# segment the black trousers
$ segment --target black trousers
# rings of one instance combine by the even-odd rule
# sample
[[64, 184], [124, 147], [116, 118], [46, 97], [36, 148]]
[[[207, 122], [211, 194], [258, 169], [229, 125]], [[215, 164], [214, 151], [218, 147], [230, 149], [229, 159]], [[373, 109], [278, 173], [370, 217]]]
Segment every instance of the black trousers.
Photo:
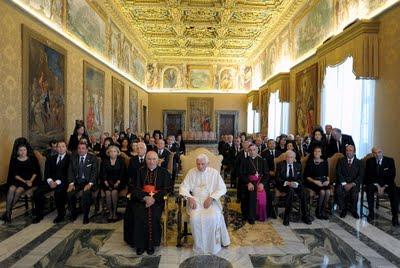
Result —
[[337, 199], [339, 207], [342, 212], [347, 212], [349, 208], [352, 213], [357, 213], [357, 207], [359, 190], [357, 186], [353, 186], [349, 191], [346, 191], [343, 185], [339, 184], [336, 187], [336, 191], [338, 199]]
[[45, 203], [45, 195], [53, 191], [54, 191], [54, 195], [56, 207], [58, 215], [58, 216], [62, 217], [65, 216], [65, 206], [67, 199], [67, 190], [65, 184], [61, 184], [57, 186], [57, 187], [53, 189], [45, 182], [45, 183], [40, 185], [36, 191], [34, 192], [33, 197], [34, 204], [35, 206], [34, 213], [39, 217], [43, 216], [43, 211]]
[[[387, 185], [389, 186], [385, 188], [385, 193], [387, 193], [389, 197], [391, 208], [392, 216], [394, 217], [398, 217], [398, 200], [396, 192], [396, 186], [394, 185]], [[377, 187], [373, 184], [367, 184], [366, 187], [367, 198], [369, 213], [374, 216], [374, 195], [376, 191], [377, 193]]]
[[287, 193], [286, 194], [285, 210], [284, 217], [288, 218], [292, 210], [292, 206], [294, 199], [295, 195], [299, 198], [300, 202], [300, 206], [301, 212], [303, 217], [308, 217], [308, 200], [306, 192], [304, 190], [303, 185], [300, 185], [296, 188], [292, 188], [288, 186], [282, 186], [278, 187], [279, 191]]
[[93, 186], [88, 190], [84, 191], [83, 188], [84, 190], [85, 185], [75, 185], [75, 190], [70, 192], [67, 192], [68, 200], [69, 207], [72, 215], [76, 215], [77, 214], [76, 209], [77, 198], [81, 196], [81, 205], [84, 217], [88, 217], [92, 200], [92, 191], [94, 186]]

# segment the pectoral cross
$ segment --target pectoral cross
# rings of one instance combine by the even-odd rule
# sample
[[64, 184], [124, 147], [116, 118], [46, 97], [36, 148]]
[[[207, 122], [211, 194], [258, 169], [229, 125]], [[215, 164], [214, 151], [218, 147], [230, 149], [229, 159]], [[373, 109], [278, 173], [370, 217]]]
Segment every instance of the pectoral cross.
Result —
[[256, 171], [255, 176], [259, 177], [259, 175], [258, 171]]
[[153, 197], [155, 194], [152, 190], [149, 194], [150, 197]]

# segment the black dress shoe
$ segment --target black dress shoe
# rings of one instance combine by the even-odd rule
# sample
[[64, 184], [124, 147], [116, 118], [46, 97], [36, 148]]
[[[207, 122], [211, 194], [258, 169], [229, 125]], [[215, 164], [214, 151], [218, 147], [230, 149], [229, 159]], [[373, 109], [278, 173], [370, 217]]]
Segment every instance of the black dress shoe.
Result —
[[358, 213], [357, 212], [353, 212], [352, 215], [355, 219], [359, 219], [360, 217]]
[[42, 216], [37, 216], [33, 219], [32, 223], [35, 224], [39, 223], [43, 218]]
[[252, 225], [255, 224], [255, 220], [250, 220], [249, 218], [248, 223]]
[[155, 251], [154, 247], [151, 247], [147, 249], [147, 254], [149, 255], [153, 255]]
[[289, 226], [289, 218], [285, 218], [283, 221], [283, 225], [285, 226]]
[[399, 222], [398, 217], [393, 217], [392, 220], [392, 225], [394, 226], [398, 226], [399, 224]]
[[84, 217], [83, 220], [83, 224], [88, 224], [89, 222], [89, 218], [88, 217]]
[[75, 214], [71, 214], [70, 217], [70, 221], [73, 222], [77, 219], [77, 215]]
[[61, 223], [63, 220], [64, 222], [64, 216], [57, 216], [53, 221], [54, 224]]
[[347, 212], [346, 211], [342, 211], [340, 214], [340, 218], [342, 218], [346, 217]]
[[312, 222], [310, 218], [309, 217], [305, 217], [302, 219], [305, 224], [310, 225], [312, 224]]
[[367, 221], [370, 223], [374, 221], [375, 217], [373, 214], [369, 214], [367, 217]]
[[137, 248], [136, 251], [137, 255], [142, 255], [144, 253], [144, 249], [140, 248]]

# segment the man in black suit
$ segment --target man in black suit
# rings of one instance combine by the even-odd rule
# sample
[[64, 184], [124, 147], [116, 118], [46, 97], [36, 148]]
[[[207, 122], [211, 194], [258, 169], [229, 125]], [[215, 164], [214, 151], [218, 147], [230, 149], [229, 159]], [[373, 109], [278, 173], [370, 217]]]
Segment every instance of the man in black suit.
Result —
[[[243, 141], [241, 145], [242, 145], [242, 149], [238, 154], [235, 159], [234, 171], [235, 175], [235, 179], [237, 183], [237, 202], [239, 202], [244, 198], [243, 194], [244, 196], [246, 190], [246, 186], [243, 182], [242, 177], [240, 173], [240, 167], [241, 165], [249, 155], [248, 151], [250, 143], [247, 141]], [[242, 208], [242, 211], [244, 211], [244, 208]]]
[[290, 150], [287, 151], [286, 160], [281, 162], [278, 166], [275, 174], [277, 183], [276, 187], [282, 192], [284, 192], [287, 194], [286, 198], [286, 202], [283, 223], [287, 227], [289, 224], [290, 214], [292, 210], [292, 205], [295, 193], [299, 197], [303, 222], [307, 224], [312, 224], [311, 220], [308, 214], [308, 205], [306, 193], [305, 194], [303, 183], [303, 178], [301, 172], [301, 164], [294, 161], [296, 157], [296, 153]]
[[126, 131], [126, 137], [128, 138], [129, 142], [129, 143], [133, 143], [137, 138], [138, 137], [134, 134], [132, 132], [130, 128], [127, 128]]
[[332, 132], [333, 128], [332, 125], [328, 124], [326, 125], [325, 126], [325, 137], [327, 146], [329, 146], [330, 142], [333, 140], [332, 136]]
[[344, 156], [346, 153], [346, 147], [351, 144], [354, 148], [354, 150], [356, 150], [354, 142], [351, 136], [350, 135], [342, 134], [341, 130], [337, 128], [334, 128], [331, 133], [332, 136], [331, 141], [328, 146], [328, 157], [330, 157], [334, 155], [334, 154], [338, 152], [343, 154]]
[[145, 165], [145, 157], [147, 150], [146, 144], [142, 142], [139, 142], [137, 146], [138, 146], [138, 155], [131, 157], [128, 169], [128, 177], [129, 179], [128, 184], [129, 192], [131, 192], [131, 187], [132, 187], [135, 180], [136, 179], [138, 170]]
[[154, 137], [150, 137], [149, 142], [147, 145], [147, 152], [152, 151], [157, 151], [157, 147], [155, 143], [155, 139]]
[[235, 168], [235, 164], [237, 159], [239, 156], [242, 149], [241, 148], [241, 141], [240, 137], [236, 137], [234, 140], [234, 146], [231, 147], [229, 154], [230, 155], [229, 158], [231, 159], [230, 164], [230, 168], [229, 166], [231, 173], [230, 179], [231, 181], [231, 187], [234, 188], [236, 187], [237, 183], [237, 178], [239, 174], [235, 173], [239, 170]]
[[57, 212], [57, 216], [53, 222], [56, 223], [63, 221], [65, 214], [65, 205], [67, 197], [66, 192], [68, 183], [67, 180], [68, 170], [70, 159], [70, 157], [67, 153], [67, 147], [65, 141], [57, 141], [57, 155], [49, 156], [46, 161], [45, 168], [45, 180], [33, 194], [33, 198], [35, 206], [34, 212], [35, 216], [33, 223], [39, 223], [43, 218], [43, 208], [45, 201], [45, 195], [50, 192], [54, 190], [54, 195]]
[[77, 154], [72, 156], [71, 157], [68, 173], [69, 185], [67, 191], [69, 206], [71, 213], [71, 221], [75, 221], [77, 217], [76, 206], [77, 198], [81, 195], [81, 201], [83, 213], [83, 224], [89, 223], [89, 215], [90, 207], [92, 199], [92, 192], [96, 186], [97, 180], [97, 159], [94, 155], [88, 154], [88, 145], [85, 143], [79, 143], [78, 146]]
[[261, 154], [262, 158], [266, 159], [270, 172], [269, 176], [273, 176], [275, 175], [274, 171], [275, 167], [274, 166], [274, 160], [277, 156], [276, 157], [276, 152], [275, 150], [276, 144], [275, 140], [271, 139], [270, 138], [267, 142], [267, 148], [262, 151]]
[[170, 152], [166, 149], [165, 148], [165, 142], [163, 139], [159, 139], [157, 142], [157, 151], [159, 163], [159, 166], [164, 167], [162, 168], [168, 169], [169, 160]]
[[97, 155], [100, 153], [101, 148], [101, 144], [97, 142], [97, 140], [96, 136], [92, 135], [91, 134], [90, 139], [89, 151], [93, 152], [96, 156]]
[[171, 186], [170, 188], [172, 194], [174, 190], [176, 176], [178, 168], [178, 164], [180, 160], [180, 150], [179, 146], [175, 141], [175, 136], [173, 135], [168, 135], [167, 140], [167, 144], [166, 148], [169, 152], [174, 154], [173, 159], [173, 163], [171, 179]]
[[391, 206], [392, 218], [392, 222], [393, 226], [399, 225], [398, 216], [398, 201], [396, 191], [396, 186], [395, 181], [396, 172], [394, 159], [383, 155], [383, 150], [378, 147], [374, 147], [372, 150], [374, 157], [370, 158], [366, 161], [366, 168], [365, 181], [369, 213], [368, 217], [368, 221], [373, 221], [375, 216], [374, 211], [374, 193], [377, 191], [380, 196], [385, 192], [388, 194]]
[[218, 153], [221, 155], [223, 155], [224, 151], [225, 143], [226, 145], [226, 135], [222, 135], [218, 143]]
[[357, 207], [358, 197], [360, 186], [363, 176], [363, 170], [362, 165], [360, 160], [356, 158], [355, 153], [355, 147], [352, 145], [347, 145], [345, 153], [345, 157], [339, 159], [336, 167], [336, 171], [337, 183], [336, 188], [339, 204], [341, 211], [340, 217], [343, 218], [346, 216], [349, 207], [354, 218], [359, 219], [359, 215], [357, 212]]
[[262, 152], [266, 149], [266, 145], [263, 142], [263, 138], [262, 140], [261, 136], [260, 136], [256, 137], [256, 138], [254, 142], [258, 149], [258, 153], [260, 156]]

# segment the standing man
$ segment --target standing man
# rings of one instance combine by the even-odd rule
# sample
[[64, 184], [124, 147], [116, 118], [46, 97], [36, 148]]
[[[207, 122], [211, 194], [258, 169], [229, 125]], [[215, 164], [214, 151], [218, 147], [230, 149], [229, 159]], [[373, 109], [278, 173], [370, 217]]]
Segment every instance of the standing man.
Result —
[[356, 150], [354, 142], [351, 136], [350, 135], [342, 134], [341, 130], [337, 128], [334, 128], [331, 133], [332, 136], [331, 141], [328, 146], [328, 157], [332, 156], [336, 153], [343, 153], [341, 154], [346, 155], [346, 149], [348, 145], [352, 145], [354, 149], [354, 151]]
[[376, 146], [371, 149], [374, 157], [370, 158], [366, 161], [366, 168], [365, 181], [369, 213], [368, 218], [367, 218], [369, 222], [373, 221], [375, 217], [374, 208], [374, 193], [378, 191], [378, 195], [382, 195], [385, 191], [388, 194], [390, 202], [392, 215], [392, 225], [395, 226], [399, 225], [398, 216], [398, 200], [396, 192], [396, 186], [395, 182], [396, 172], [394, 159], [383, 155], [383, 150], [379, 147]]
[[81, 200], [83, 212], [83, 224], [89, 224], [89, 215], [92, 198], [92, 194], [97, 183], [97, 159], [94, 155], [88, 154], [88, 146], [86, 143], [80, 142], [77, 149], [77, 154], [72, 156], [69, 167], [68, 174], [69, 185], [67, 191], [69, 206], [71, 213], [71, 221], [75, 221], [77, 217], [76, 204], [78, 197], [81, 197]]
[[161, 217], [164, 206], [164, 196], [168, 193], [170, 185], [170, 174], [165, 168], [158, 166], [158, 156], [156, 152], [151, 151], [146, 154], [146, 166], [139, 169], [138, 175], [135, 181], [132, 196], [134, 211], [135, 216], [133, 220], [134, 232], [134, 238], [132, 242], [132, 246], [136, 247], [137, 255], [142, 255], [145, 249], [149, 255], [154, 254], [154, 247], [159, 246], [161, 241]]
[[157, 144], [157, 152], [160, 166], [166, 169], [168, 168], [169, 156], [170, 152], [169, 151], [165, 149], [165, 141], [162, 139], [158, 139]]
[[57, 216], [53, 222], [55, 223], [59, 223], [64, 220], [65, 212], [65, 206], [67, 197], [66, 193], [68, 184], [68, 169], [70, 161], [70, 155], [67, 154], [67, 147], [65, 141], [58, 141], [56, 146], [57, 154], [52, 156], [49, 155], [46, 161], [45, 166], [45, 179], [42, 185], [34, 192], [33, 197], [34, 202], [35, 206], [34, 213], [35, 211], [35, 217], [32, 223], [39, 223], [43, 218], [43, 208], [45, 201], [45, 195], [50, 192], [54, 190], [54, 195], [57, 212]]

